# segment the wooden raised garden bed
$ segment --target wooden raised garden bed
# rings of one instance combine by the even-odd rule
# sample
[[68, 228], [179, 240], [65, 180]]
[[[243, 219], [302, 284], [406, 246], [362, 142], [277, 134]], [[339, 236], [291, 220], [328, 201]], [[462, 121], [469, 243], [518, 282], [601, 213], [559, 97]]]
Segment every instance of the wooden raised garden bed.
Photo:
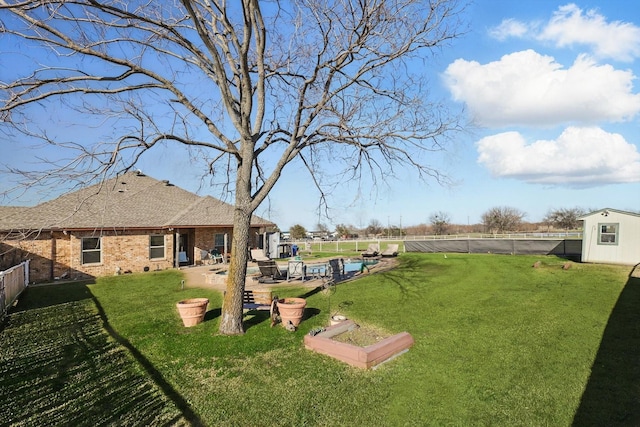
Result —
[[327, 328], [323, 331], [315, 335], [305, 335], [304, 340], [305, 348], [323, 354], [330, 356], [356, 367], [368, 369], [388, 360], [393, 357], [406, 351], [413, 345], [414, 341], [410, 333], [404, 332], [385, 338], [374, 344], [366, 346], [358, 346], [353, 344], [337, 341], [334, 337], [359, 327], [353, 320], [347, 320]]

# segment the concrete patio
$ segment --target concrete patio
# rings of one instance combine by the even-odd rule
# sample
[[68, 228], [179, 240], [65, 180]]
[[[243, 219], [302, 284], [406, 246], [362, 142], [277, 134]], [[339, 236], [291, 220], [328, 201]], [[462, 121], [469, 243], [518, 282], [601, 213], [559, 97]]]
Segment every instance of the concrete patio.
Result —
[[[185, 286], [192, 287], [209, 288], [224, 291], [226, 287], [226, 275], [223, 273], [227, 271], [229, 264], [220, 264], [183, 267], [181, 269], [185, 275]], [[245, 287], [247, 289], [272, 288], [290, 286], [298, 286], [312, 288], [320, 286], [328, 280], [325, 278], [314, 278], [308, 274], [304, 281], [298, 278], [289, 281], [284, 280], [273, 283], [260, 283], [258, 280], [260, 273], [248, 273], [246, 278]], [[352, 273], [346, 276], [341, 282], [352, 280], [363, 275], [372, 274], [392, 268], [397, 262], [397, 258], [381, 258], [378, 263], [369, 267], [369, 271]], [[323, 259], [315, 258], [307, 260], [302, 259], [310, 265], [324, 263], [328, 263], [329, 258]], [[287, 264], [288, 259], [283, 260], [277, 260], [278, 266], [286, 277]], [[247, 266], [250, 272], [257, 271], [258, 267], [256, 263], [250, 262]]]

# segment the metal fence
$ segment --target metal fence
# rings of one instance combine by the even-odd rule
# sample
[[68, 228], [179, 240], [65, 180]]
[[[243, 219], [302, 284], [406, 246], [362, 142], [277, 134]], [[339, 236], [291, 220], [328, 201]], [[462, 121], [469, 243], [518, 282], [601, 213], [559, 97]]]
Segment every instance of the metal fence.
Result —
[[[314, 252], [360, 252], [366, 250], [370, 244], [377, 244], [381, 251], [389, 244], [398, 244], [400, 252], [409, 251], [405, 247], [415, 241], [486, 241], [501, 241], [526, 240], [530, 241], [559, 240], [576, 240], [580, 246], [582, 232], [571, 231], [573, 232], [539, 232], [499, 234], [484, 234], [478, 233], [450, 235], [429, 235], [421, 236], [415, 235], [382, 237], [372, 238], [326, 240], [282, 240], [281, 243], [296, 245], [299, 251]], [[517, 246], [526, 246], [529, 244], [520, 242]], [[498, 248], [504, 245], [498, 242]], [[575, 246], [571, 243], [571, 252]]]
[[481, 253], [533, 255], [554, 255], [579, 259], [582, 251], [582, 240], [578, 239], [527, 239], [523, 238], [513, 239], [475, 239], [470, 239], [405, 241], [405, 251], [410, 252], [439, 253]]
[[29, 281], [29, 260], [26, 261], [7, 270], [0, 272], [0, 318], [4, 318], [7, 312], [8, 308], [12, 306], [21, 293], [27, 288]]
[[462, 234], [440, 235], [411, 235], [403, 236], [403, 240], [448, 240], [471, 239], [549, 239], [582, 239], [582, 231], [557, 231], [555, 232], [517, 232], [500, 234], [492, 233], [472, 233]]

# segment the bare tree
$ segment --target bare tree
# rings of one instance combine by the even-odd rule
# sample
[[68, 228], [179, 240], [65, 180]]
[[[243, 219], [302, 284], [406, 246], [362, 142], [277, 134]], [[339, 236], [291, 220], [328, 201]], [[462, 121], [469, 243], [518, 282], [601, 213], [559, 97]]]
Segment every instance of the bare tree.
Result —
[[341, 238], [349, 238], [353, 236], [354, 234], [354, 227], [351, 225], [343, 224], [339, 224], [337, 225], [336, 226], [336, 231], [337, 235]]
[[[399, 165], [412, 167], [418, 176], [444, 182], [448, 179], [426, 163], [430, 152], [442, 150], [448, 134], [460, 126], [442, 105], [430, 97], [423, 71], [431, 55], [461, 33], [459, 0], [344, 1], [298, 0], [289, 2], [246, 0], [181, 0], [161, 2], [106, 0], [0, 0], [0, 28], [4, 46], [18, 45], [23, 59], [38, 54], [11, 69], [12, 76], [0, 83], [0, 129], [12, 138], [20, 131], [25, 142], [34, 137], [58, 148], [59, 157], [47, 160], [49, 167], [34, 171], [11, 169], [27, 185], [54, 185], [101, 180], [133, 168], [144, 154], [158, 145], [177, 144], [186, 148], [195, 162], [203, 163], [203, 185], [219, 185], [234, 198], [235, 213], [231, 263], [220, 325], [221, 334], [242, 334], [242, 296], [245, 280], [251, 215], [265, 200], [287, 165], [294, 161], [303, 163], [320, 195], [320, 207], [325, 207], [332, 187], [342, 179], [389, 176]], [[81, 142], [61, 131], [67, 123], [96, 130]], [[325, 168], [343, 166], [329, 176]], [[56, 125], [54, 111], [64, 117]]]
[[578, 218], [586, 213], [585, 209], [578, 207], [572, 208], [565, 208], [553, 209], [548, 212], [542, 221], [547, 225], [566, 230], [572, 230], [578, 228], [579, 222]]
[[513, 231], [517, 230], [526, 214], [514, 207], [494, 207], [483, 213], [481, 218], [486, 229], [493, 233], [502, 233], [508, 231]]
[[376, 236], [380, 234], [384, 229], [384, 227], [380, 221], [376, 219], [372, 219], [369, 224], [366, 228], [365, 230], [367, 235], [370, 236]]
[[433, 233], [436, 235], [442, 235], [446, 234], [450, 224], [451, 220], [450, 215], [445, 212], [439, 211], [431, 214], [429, 218], [432, 228]]
[[327, 238], [329, 236], [330, 232], [330, 231], [327, 225], [323, 223], [318, 223], [316, 226], [316, 230], [321, 233], [321, 237], [323, 238]]

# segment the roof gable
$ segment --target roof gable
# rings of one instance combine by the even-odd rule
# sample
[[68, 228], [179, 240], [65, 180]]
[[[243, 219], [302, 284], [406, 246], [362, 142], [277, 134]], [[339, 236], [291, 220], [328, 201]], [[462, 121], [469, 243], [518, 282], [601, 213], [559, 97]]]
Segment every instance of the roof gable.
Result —
[[586, 214], [576, 219], [584, 221], [586, 219], [596, 215], [600, 215], [605, 216], [612, 212], [621, 215], [626, 215], [634, 217], [640, 217], [640, 213], [631, 212], [614, 209], [608, 208], [605, 208]]
[[[0, 219], [0, 229], [86, 229], [123, 228], [158, 228], [204, 226], [233, 226], [233, 206], [209, 196], [202, 197], [171, 184], [167, 181], [160, 181], [142, 174], [131, 172], [62, 196], [30, 208], [24, 208], [19, 214]], [[274, 224], [254, 215], [251, 224], [257, 226], [266, 226]]]

